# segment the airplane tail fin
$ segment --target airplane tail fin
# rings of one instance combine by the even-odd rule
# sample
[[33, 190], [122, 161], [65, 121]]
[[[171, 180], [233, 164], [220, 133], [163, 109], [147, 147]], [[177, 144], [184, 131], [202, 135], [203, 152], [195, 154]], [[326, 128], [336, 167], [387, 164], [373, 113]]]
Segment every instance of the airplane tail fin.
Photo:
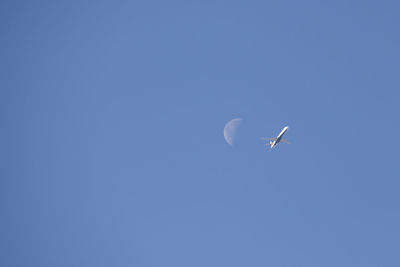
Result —
[[270, 141], [270, 142], [264, 144], [265, 146], [270, 147], [272, 148], [273, 142], [274, 141]]

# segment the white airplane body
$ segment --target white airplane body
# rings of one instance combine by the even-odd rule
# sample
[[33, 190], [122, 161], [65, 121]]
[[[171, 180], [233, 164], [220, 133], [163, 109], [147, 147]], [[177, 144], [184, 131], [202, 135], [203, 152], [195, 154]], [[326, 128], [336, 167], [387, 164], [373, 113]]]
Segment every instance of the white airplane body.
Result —
[[283, 142], [289, 144], [291, 144], [286, 140], [281, 137], [286, 133], [287, 129], [288, 131], [288, 126], [287, 126], [283, 128], [283, 129], [276, 138], [262, 138], [265, 140], [270, 140], [269, 144], [265, 144], [266, 146], [270, 146], [271, 148], [275, 147], [278, 143]]

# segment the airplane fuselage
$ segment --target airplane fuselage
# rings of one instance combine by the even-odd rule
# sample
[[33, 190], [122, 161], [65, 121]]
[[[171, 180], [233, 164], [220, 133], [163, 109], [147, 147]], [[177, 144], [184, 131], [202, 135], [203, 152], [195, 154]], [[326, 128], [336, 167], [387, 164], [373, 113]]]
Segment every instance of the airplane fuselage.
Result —
[[282, 131], [279, 134], [276, 139], [276, 140], [270, 142], [270, 144], [271, 148], [272, 148], [278, 144], [281, 140], [283, 136], [288, 129], [288, 126], [287, 126], [285, 127], [284, 127]]

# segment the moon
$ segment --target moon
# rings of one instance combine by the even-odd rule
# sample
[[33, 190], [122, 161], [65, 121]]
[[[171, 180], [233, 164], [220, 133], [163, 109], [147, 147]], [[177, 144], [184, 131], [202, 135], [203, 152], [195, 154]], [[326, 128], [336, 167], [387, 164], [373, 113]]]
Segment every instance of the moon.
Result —
[[229, 145], [233, 145], [237, 130], [242, 120], [241, 118], [236, 118], [231, 120], [225, 125], [224, 130], [224, 137], [226, 141]]

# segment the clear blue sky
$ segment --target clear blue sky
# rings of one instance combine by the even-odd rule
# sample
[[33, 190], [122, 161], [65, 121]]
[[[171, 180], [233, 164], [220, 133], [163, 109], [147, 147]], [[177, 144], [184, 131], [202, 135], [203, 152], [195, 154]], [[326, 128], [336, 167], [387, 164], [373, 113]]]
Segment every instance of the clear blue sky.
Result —
[[[0, 8], [0, 120], [1, 124], [0, 181], [0, 266], [52, 267], [57, 266], [158, 266], [162, 267], [247, 266], [303, 266], [307, 267], [334, 266], [400, 266], [400, 197], [399, 193], [400, 99], [400, 23], [398, 1], [171, 1], [2, 1]], [[273, 150], [266, 149], [259, 137], [276, 135], [286, 124], [290, 127], [286, 137], [292, 144], [282, 144]], [[223, 127], [231, 118], [243, 118], [234, 147], [229, 145], [223, 139]]]

